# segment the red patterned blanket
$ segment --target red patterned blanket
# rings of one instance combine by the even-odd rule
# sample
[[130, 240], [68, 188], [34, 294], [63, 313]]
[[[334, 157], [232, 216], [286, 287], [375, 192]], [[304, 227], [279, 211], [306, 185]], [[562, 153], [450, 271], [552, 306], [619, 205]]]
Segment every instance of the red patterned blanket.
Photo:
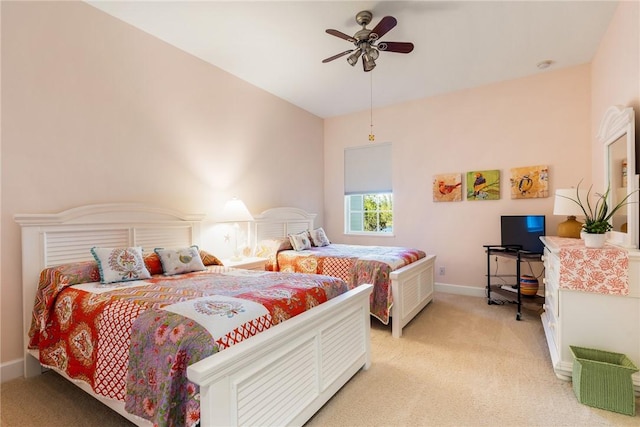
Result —
[[117, 287], [95, 284], [91, 262], [47, 269], [43, 271], [34, 310], [34, 320], [30, 333], [30, 347], [39, 349], [41, 363], [65, 372], [71, 378], [86, 381], [98, 395], [125, 401], [126, 411], [152, 421], [157, 426], [194, 425], [199, 421], [198, 387], [186, 378], [185, 367], [347, 291], [345, 281], [325, 276], [261, 272], [214, 267], [206, 271], [174, 276], [157, 276], [145, 281], [128, 282]]
[[390, 273], [426, 256], [425, 252], [415, 249], [399, 247], [370, 246], [335, 244], [331, 244], [323, 247], [313, 247], [304, 251], [286, 250], [278, 252], [275, 269], [282, 272], [315, 273], [341, 278], [349, 284], [350, 288], [367, 283], [373, 284], [374, 288], [370, 301], [370, 312], [385, 324], [389, 322], [390, 311], [393, 303], [391, 291]]

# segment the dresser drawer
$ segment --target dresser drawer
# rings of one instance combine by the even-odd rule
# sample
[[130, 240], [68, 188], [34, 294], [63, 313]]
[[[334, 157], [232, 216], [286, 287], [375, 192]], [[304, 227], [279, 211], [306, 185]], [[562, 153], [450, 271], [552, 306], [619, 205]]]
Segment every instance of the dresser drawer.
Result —
[[559, 299], [558, 295], [559, 283], [559, 258], [545, 248], [544, 256], [543, 263], [544, 261], [545, 272], [543, 281], [545, 292], [545, 310], [551, 311], [554, 318], [557, 319], [559, 316]]
[[545, 306], [548, 306], [548, 308], [553, 310], [555, 317], [558, 317], [559, 313], [558, 283], [553, 277], [551, 277], [545, 273], [544, 280], [543, 278], [545, 297]]
[[549, 280], [553, 281], [557, 284], [559, 282], [560, 268], [560, 261], [558, 255], [551, 252], [545, 247], [544, 252], [543, 261], [545, 269], [545, 277]]
[[544, 282], [545, 284], [545, 298], [544, 307], [545, 311], [549, 311], [556, 320], [559, 316], [559, 306], [558, 295], [557, 291], [554, 292], [551, 287], [547, 285], [546, 278]]

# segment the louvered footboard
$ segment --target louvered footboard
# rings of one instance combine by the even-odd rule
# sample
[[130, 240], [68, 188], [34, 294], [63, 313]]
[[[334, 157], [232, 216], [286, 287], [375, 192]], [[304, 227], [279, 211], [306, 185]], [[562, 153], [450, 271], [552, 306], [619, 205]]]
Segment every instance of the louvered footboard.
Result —
[[393, 305], [391, 311], [392, 335], [395, 339], [401, 337], [402, 333], [402, 328], [407, 324], [433, 299], [435, 278], [434, 273], [436, 255], [427, 255], [426, 257], [397, 270], [393, 271], [390, 275], [393, 300]]
[[363, 285], [258, 335], [188, 367], [188, 378], [200, 386], [201, 402], [201, 415], [204, 426], [273, 425], [302, 425], [356, 373], [362, 368], [367, 369], [370, 364], [370, 337], [369, 296], [372, 290], [372, 285]]

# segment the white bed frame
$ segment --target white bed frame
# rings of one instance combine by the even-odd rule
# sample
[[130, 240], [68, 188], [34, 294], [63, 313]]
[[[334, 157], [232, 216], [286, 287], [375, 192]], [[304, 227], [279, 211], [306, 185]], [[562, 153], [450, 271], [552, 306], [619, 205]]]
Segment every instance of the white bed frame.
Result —
[[[302, 425], [354, 375], [362, 368], [368, 369], [371, 361], [370, 348], [369, 298], [373, 286], [365, 285], [335, 298], [247, 340], [189, 366], [187, 372], [189, 379], [201, 387], [201, 426], [264, 425]], [[183, 246], [200, 243], [200, 225], [203, 215], [186, 215], [175, 211], [136, 204], [105, 204], [79, 207], [55, 214], [17, 214], [14, 218], [22, 227], [23, 322], [26, 350], [33, 306], [41, 270], [55, 265], [92, 259], [90, 252], [92, 246], [118, 247], [135, 245], [145, 248]], [[122, 402], [95, 395], [85, 383], [72, 381], [77, 385], [137, 425], [152, 425], [147, 421], [127, 413]], [[39, 363], [37, 351], [25, 350], [24, 377], [38, 376], [43, 370]]]
[[[435, 277], [435, 255], [427, 255], [426, 257], [390, 273], [393, 304], [391, 310], [392, 337], [397, 338], [401, 337], [403, 327], [409, 323], [427, 304], [433, 300]], [[287, 207], [280, 207], [267, 210], [255, 216], [254, 229], [253, 235], [257, 242], [267, 239], [283, 238], [291, 234], [314, 229], [314, 221], [316, 214], [309, 213], [299, 208]]]

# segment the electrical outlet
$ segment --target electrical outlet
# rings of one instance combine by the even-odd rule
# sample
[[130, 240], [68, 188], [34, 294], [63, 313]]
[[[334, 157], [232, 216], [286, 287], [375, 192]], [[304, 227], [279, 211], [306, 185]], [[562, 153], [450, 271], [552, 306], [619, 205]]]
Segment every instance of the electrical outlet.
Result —
[[445, 268], [444, 266], [440, 266], [439, 269], [439, 275], [443, 276], [444, 274], [445, 276]]

